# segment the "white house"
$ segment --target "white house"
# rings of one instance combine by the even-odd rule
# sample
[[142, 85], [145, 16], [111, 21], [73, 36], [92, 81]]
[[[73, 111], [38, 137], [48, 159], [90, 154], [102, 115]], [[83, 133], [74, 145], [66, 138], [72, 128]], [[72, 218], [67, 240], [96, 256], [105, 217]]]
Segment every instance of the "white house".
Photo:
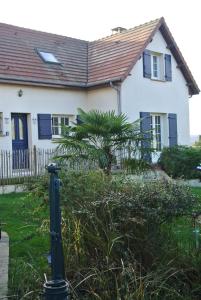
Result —
[[56, 146], [52, 142], [52, 138], [61, 136], [61, 124], [68, 124], [77, 119], [77, 108], [79, 107], [87, 111], [93, 109], [104, 110], [115, 110], [117, 114], [122, 112], [128, 115], [129, 120], [133, 121], [142, 117], [142, 130], [155, 128], [154, 144], [159, 153], [164, 146], [179, 144], [188, 145], [190, 141], [189, 132], [189, 97], [199, 93], [199, 89], [182, 55], [163, 18], [161, 18], [127, 30], [120, 27], [114, 29], [112, 35], [96, 41], [90, 42], [32, 30], [5, 24], [0, 24], [0, 150], [31, 149], [34, 145], [40, 148], [51, 148]]

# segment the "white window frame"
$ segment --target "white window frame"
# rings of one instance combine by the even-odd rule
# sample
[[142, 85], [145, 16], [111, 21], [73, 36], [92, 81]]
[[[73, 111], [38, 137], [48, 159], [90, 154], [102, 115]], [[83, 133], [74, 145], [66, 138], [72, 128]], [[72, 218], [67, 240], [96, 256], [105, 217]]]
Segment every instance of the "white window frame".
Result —
[[[164, 80], [164, 58], [162, 53], [152, 52], [151, 53], [151, 79], [156, 80]], [[155, 71], [157, 71], [157, 76], [155, 76]], [[154, 62], [155, 57], [156, 59]], [[155, 67], [156, 65], [156, 69]]]
[[[60, 138], [62, 135], [62, 126], [67, 125], [67, 126], [69, 125], [70, 117], [69, 115], [63, 115], [57, 114], [53, 114], [52, 117], [52, 137], [55, 138]], [[54, 128], [58, 128], [58, 134], [54, 134]], [[57, 117], [58, 121], [56, 125], [54, 123], [54, 119], [56, 119]], [[67, 120], [68, 118], [68, 122], [65, 121], [63, 124], [62, 119], [62, 118]]]
[[161, 152], [163, 147], [163, 115], [161, 114], [157, 114], [157, 113], [155, 114], [151, 114], [151, 119], [152, 137], [152, 146], [157, 152]]

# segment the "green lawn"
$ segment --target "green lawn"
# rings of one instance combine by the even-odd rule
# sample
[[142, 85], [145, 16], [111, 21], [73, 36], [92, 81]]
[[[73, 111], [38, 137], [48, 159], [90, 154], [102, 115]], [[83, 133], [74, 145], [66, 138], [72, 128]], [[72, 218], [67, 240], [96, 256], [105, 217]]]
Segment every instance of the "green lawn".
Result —
[[29, 290], [34, 280], [38, 280], [38, 287], [43, 279], [43, 273], [48, 272], [49, 269], [45, 255], [49, 252], [49, 237], [48, 233], [42, 233], [40, 227], [42, 218], [48, 218], [48, 212], [42, 208], [38, 210], [39, 204], [36, 198], [34, 203], [26, 198], [26, 194], [14, 194], [0, 195], [0, 219], [2, 223], [6, 223], [3, 228], [8, 234], [10, 239], [10, 257], [9, 280], [9, 290], [12, 299], [21, 299], [19, 289], [19, 285], [25, 293]]
[[[201, 234], [200, 236], [201, 230], [199, 224], [196, 224], [196, 228], [194, 228], [194, 220], [192, 217], [190, 212], [189, 211], [189, 216], [179, 216], [175, 218], [174, 222], [170, 223], [172, 224], [165, 225], [166, 230], [170, 231], [170, 235], [172, 240], [174, 239], [177, 245], [178, 249], [180, 249], [181, 253], [184, 252], [189, 254], [196, 253], [197, 251], [197, 246], [200, 250], [201, 244]], [[201, 203], [201, 188], [200, 188], [194, 187], [196, 188], [191, 188], [193, 194], [197, 196], [198, 196], [200, 205]], [[195, 207], [194, 211], [200, 211], [200, 208]], [[199, 230], [198, 232], [196, 231]]]
[[201, 188], [199, 187], [193, 187], [195, 188], [191, 188], [193, 193], [199, 197], [200, 199], [200, 203], [201, 201]]

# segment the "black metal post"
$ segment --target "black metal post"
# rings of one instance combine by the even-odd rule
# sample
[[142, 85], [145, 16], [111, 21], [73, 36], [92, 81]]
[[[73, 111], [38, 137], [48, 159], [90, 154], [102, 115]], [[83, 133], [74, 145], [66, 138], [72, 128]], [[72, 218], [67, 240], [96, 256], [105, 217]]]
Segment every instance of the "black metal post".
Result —
[[56, 164], [53, 163], [48, 165], [47, 169], [50, 174], [49, 194], [50, 210], [50, 228], [51, 250], [51, 262], [52, 280], [48, 281], [44, 283], [44, 300], [69, 300], [68, 293], [68, 284], [66, 280], [65, 282], [64, 265], [63, 250], [62, 246], [61, 225], [61, 221], [60, 198], [59, 192], [60, 184], [60, 180], [58, 177], [58, 171], [59, 169]]

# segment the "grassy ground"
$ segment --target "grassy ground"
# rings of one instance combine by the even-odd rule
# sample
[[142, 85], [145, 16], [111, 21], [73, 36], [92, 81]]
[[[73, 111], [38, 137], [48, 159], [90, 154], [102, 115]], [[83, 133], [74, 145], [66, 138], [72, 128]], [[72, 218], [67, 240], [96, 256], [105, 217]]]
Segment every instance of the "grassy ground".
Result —
[[[180, 251], [193, 256], [201, 247], [201, 226], [199, 223], [195, 223], [194, 219], [189, 211], [189, 216], [184, 216], [175, 218], [175, 221], [168, 225], [166, 224], [166, 228], [170, 233], [171, 239], [174, 239]], [[199, 202], [201, 205], [201, 188], [195, 187], [191, 189], [193, 194], [197, 196], [199, 198]], [[200, 212], [200, 207], [195, 207], [194, 211]]]
[[9, 287], [11, 299], [21, 299], [21, 295], [19, 293], [19, 286], [23, 289], [25, 295], [28, 289], [29, 291], [34, 277], [40, 285], [40, 281], [44, 281], [43, 273], [48, 272], [48, 267], [47, 260], [45, 256], [49, 250], [49, 245], [48, 234], [43, 235], [39, 229], [41, 225], [41, 220], [48, 215], [47, 211], [40, 209], [38, 211], [38, 206], [37, 199], [34, 203], [25, 198], [26, 194], [12, 194], [0, 196], [0, 220], [4, 223], [6, 223], [3, 228], [8, 234], [10, 238], [10, 257], [9, 280]]
[[193, 189], [192, 187], [192, 192], [200, 198], [200, 203], [201, 201], [201, 188], [199, 187], [194, 187]]

